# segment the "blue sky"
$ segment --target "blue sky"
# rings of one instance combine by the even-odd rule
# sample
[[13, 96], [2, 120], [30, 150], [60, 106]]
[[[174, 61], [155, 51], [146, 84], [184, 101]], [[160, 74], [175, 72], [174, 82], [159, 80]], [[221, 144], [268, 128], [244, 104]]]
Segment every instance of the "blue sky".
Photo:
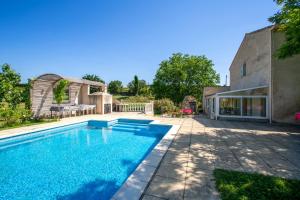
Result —
[[0, 64], [7, 63], [11, 64], [12, 68], [21, 74], [23, 81], [41, 74], [50, 72], [72, 77], [80, 77], [87, 73], [97, 74], [107, 82], [114, 80], [120, 80], [127, 84], [135, 74], [151, 83], [161, 61], [168, 58], [174, 53], [179, 52], [196, 55], [205, 55], [214, 62], [216, 71], [221, 74], [221, 84], [224, 84], [226, 74], [233, 58], [246, 32], [250, 32], [268, 25], [267, 18], [279, 9], [272, 0], [229, 0], [225, 1], [217, 0], [212, 1], [194, 0], [98, 0], [0, 0]]

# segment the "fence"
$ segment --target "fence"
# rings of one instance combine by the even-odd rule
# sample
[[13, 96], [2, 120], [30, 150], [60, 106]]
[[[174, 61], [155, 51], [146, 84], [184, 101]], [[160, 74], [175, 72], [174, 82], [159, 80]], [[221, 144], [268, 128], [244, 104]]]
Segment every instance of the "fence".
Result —
[[153, 112], [153, 102], [149, 102], [151, 103], [126, 103], [116, 104], [114, 110], [117, 112], [142, 112], [146, 114], [152, 114]]

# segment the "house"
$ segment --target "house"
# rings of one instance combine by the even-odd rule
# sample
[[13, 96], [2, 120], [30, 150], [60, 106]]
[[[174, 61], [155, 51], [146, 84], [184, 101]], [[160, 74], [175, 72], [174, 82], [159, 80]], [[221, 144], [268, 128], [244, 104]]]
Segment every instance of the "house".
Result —
[[[48, 116], [52, 114], [50, 110], [51, 109], [56, 106], [63, 108], [68, 108], [69, 112], [71, 107], [75, 112], [81, 109], [84, 113], [85, 109], [93, 108], [97, 114], [101, 114], [110, 113], [112, 110], [112, 95], [108, 94], [106, 85], [102, 83], [98, 82], [81, 79], [70, 78], [61, 76], [56, 74], [43, 74], [33, 80], [30, 94], [31, 102], [31, 108], [33, 113], [35, 117]], [[53, 91], [55, 87], [57, 82], [62, 79], [69, 80], [69, 84], [65, 92], [66, 97], [61, 105], [57, 105], [54, 98]]]
[[276, 50], [281, 46], [285, 40], [284, 33], [277, 31], [275, 26], [269, 26], [246, 34], [234, 58], [230, 67], [230, 87], [215, 87], [205, 88], [203, 94], [203, 109], [212, 119], [228, 119], [259, 120], [272, 122], [295, 123], [294, 117], [295, 113], [300, 111], [300, 55], [296, 55], [292, 57], [281, 60], [277, 59], [274, 55]]

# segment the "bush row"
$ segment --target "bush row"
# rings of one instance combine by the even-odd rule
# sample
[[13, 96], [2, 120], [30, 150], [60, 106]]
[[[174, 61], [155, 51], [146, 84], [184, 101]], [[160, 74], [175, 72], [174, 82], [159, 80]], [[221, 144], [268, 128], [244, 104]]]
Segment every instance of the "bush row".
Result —
[[9, 104], [4, 103], [0, 103], [0, 127], [9, 126], [13, 125], [20, 124], [31, 119], [32, 115], [31, 111], [27, 109], [26, 109], [24, 104], [20, 104], [15, 107], [11, 107], [7, 105]]
[[174, 103], [170, 99], [164, 98], [165, 99], [155, 100], [154, 103], [154, 113], [157, 114], [163, 114], [176, 115], [180, 114], [180, 111], [178, 107], [176, 107]]

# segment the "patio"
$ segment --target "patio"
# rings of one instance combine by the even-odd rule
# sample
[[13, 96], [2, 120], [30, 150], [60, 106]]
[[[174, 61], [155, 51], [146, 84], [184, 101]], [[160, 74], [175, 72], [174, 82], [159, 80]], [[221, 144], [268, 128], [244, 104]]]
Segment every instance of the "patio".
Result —
[[270, 126], [266, 124], [240, 122], [220, 121], [210, 120], [203, 117], [199, 117], [194, 119], [190, 118], [179, 120], [181, 127], [172, 144], [147, 188], [142, 199], [146, 200], [153, 199], [219, 199], [219, 196], [215, 188], [213, 174], [212, 176], [213, 169], [218, 168], [248, 172], [256, 172], [264, 174], [280, 176], [285, 178], [300, 179], [300, 130], [290, 127]]

